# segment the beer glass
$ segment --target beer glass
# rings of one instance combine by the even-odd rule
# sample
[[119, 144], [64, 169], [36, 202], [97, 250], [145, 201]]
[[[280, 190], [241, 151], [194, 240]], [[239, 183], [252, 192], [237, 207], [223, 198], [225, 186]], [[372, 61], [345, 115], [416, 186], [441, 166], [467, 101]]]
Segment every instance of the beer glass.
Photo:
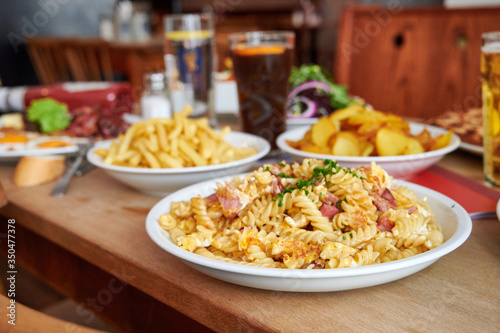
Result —
[[483, 144], [484, 148], [483, 163], [485, 179], [488, 184], [495, 186], [500, 186], [500, 31], [496, 32], [490, 32], [482, 34], [481, 64], [483, 115]]
[[233, 69], [237, 85], [239, 104], [239, 114], [242, 128], [244, 132], [255, 134], [268, 140], [272, 146], [272, 150], [277, 151], [276, 140], [277, 136], [286, 130], [286, 112], [285, 108], [288, 90], [288, 82], [294, 56], [295, 36], [293, 32], [285, 31], [256, 31], [258, 32], [237, 33], [229, 36], [230, 51], [233, 64]]
[[180, 111], [187, 104], [193, 107], [192, 117], [207, 117], [211, 126], [216, 126], [216, 119], [214, 107], [214, 98], [213, 79], [216, 61], [215, 56], [213, 18], [208, 14], [186, 14], [184, 15], [165, 15], [164, 20], [165, 42], [165, 62], [168, 87], [174, 112]]

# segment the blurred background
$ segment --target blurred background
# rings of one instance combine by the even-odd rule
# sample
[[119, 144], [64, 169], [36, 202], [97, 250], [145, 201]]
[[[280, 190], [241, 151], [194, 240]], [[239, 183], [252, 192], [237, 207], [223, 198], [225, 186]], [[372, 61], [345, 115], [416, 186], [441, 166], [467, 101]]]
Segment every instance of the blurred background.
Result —
[[[348, 4], [356, 4], [356, 1], [342, 0], [331, 1], [327, 0], [277, 0], [273, 1], [261, 0], [171, 0], [167, 1], [153, 0], [148, 2], [151, 6], [150, 19], [152, 35], [159, 35], [163, 31], [161, 16], [170, 13], [182, 13], [212, 11], [216, 18], [217, 43], [220, 67], [224, 67], [224, 60], [228, 55], [226, 39], [231, 32], [251, 30], [294, 30], [297, 34], [297, 45], [296, 60], [297, 64], [308, 63], [318, 63], [333, 71], [334, 57], [339, 20], [342, 9]], [[26, 42], [32, 38], [53, 37], [82, 37], [89, 38], [101, 36], [101, 23], [107, 19], [111, 19], [117, 7], [117, 0], [42, 0], [38, 1], [20, 0], [3, 0], [0, 15], [0, 36], [2, 36], [0, 46], [0, 76], [4, 86], [12, 86], [40, 83], [26, 51]], [[429, 6], [443, 6], [443, 0], [403, 0], [399, 1], [381, 0], [358, 0], [360, 4], [398, 5], [404, 7]]]
[[[481, 107], [480, 63], [481, 32], [500, 30], [500, 0], [202, 0], [153, 0], [149, 1], [85, 0], [2, 0], [0, 14], [0, 73], [1, 85], [8, 87], [54, 83], [61, 79], [44, 76], [41, 70], [47, 69], [43, 63], [37, 63], [29, 51], [29, 46], [40, 40], [58, 46], [57, 39], [72, 39], [82, 41], [94, 41], [88, 47], [99, 45], [111, 53], [112, 80], [129, 81], [140, 92], [144, 72], [164, 70], [162, 18], [165, 14], [211, 12], [215, 18], [215, 38], [219, 72], [230, 71], [228, 37], [230, 33], [257, 30], [293, 30], [296, 34], [295, 66], [314, 63], [324, 67], [333, 74], [334, 81], [346, 85], [352, 95], [360, 96], [376, 108], [409, 116], [428, 118], [449, 110], [465, 110]], [[62, 297], [26, 274], [18, 289], [25, 297], [19, 296], [21, 302], [38, 309], [57, 303]], [[62, 311], [62, 316], [75, 315], [74, 304], [71, 311]], [[121, 24], [129, 24], [127, 32], [120, 31]], [[130, 6], [137, 10], [130, 13]]]

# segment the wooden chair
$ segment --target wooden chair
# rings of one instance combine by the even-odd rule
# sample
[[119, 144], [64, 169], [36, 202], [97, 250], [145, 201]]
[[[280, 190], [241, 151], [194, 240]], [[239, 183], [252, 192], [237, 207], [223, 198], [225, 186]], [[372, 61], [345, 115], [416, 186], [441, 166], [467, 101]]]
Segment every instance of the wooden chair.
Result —
[[448, 9], [439, 7], [431, 8], [384, 8], [377, 6], [356, 5], [344, 8], [341, 18], [335, 60], [335, 82], [348, 85], [348, 91], [363, 98], [377, 109], [416, 118], [428, 118], [449, 110], [461, 110], [481, 106], [480, 58], [481, 33], [500, 29], [500, 8]]
[[41, 84], [51, 84], [70, 80], [70, 72], [64, 48], [64, 44], [61, 39], [53, 38], [34, 38], [27, 41], [27, 50], [38, 78]]
[[111, 62], [109, 43], [107, 41], [98, 39], [74, 39], [65, 41], [65, 50], [67, 59], [72, 77], [76, 81], [113, 81], [113, 70]]
[[110, 55], [109, 45], [107, 41], [96, 39], [72, 39], [50, 38], [33, 38], [27, 42], [27, 49], [38, 77], [42, 84], [50, 84], [58, 82], [71, 81], [113, 81], [113, 70]]

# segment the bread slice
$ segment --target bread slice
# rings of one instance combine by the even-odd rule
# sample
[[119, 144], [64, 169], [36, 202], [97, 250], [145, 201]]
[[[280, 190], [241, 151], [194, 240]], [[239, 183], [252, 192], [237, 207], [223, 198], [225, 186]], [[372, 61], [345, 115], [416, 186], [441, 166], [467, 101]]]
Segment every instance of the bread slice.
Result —
[[13, 180], [16, 185], [20, 187], [25, 187], [34, 186], [49, 182], [61, 177], [63, 175], [65, 168], [65, 155], [45, 155], [43, 156], [25, 156], [20, 159], [16, 167]]

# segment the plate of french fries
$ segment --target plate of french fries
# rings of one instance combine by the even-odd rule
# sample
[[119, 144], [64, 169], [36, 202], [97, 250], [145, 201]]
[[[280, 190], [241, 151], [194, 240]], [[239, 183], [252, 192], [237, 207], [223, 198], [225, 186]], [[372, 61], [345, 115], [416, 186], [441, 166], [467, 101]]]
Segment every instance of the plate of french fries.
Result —
[[335, 112], [327, 117], [319, 118], [317, 122], [312, 125], [287, 131], [278, 137], [277, 142], [278, 147], [298, 161], [308, 157], [320, 159], [330, 159], [335, 160], [343, 166], [351, 168], [368, 165], [373, 161], [380, 165], [391, 175], [396, 178], [406, 179], [428, 168], [437, 162], [448, 153], [458, 148], [461, 142], [459, 137], [451, 131], [438, 127], [412, 122], [408, 122], [399, 116], [365, 108], [361, 106], [353, 106]]
[[116, 139], [98, 142], [87, 154], [89, 162], [102, 169], [115, 179], [139, 191], [153, 195], [164, 195], [194, 183], [209, 179], [247, 171], [259, 159], [265, 156], [270, 150], [270, 145], [266, 140], [257, 136], [245, 133], [231, 131], [229, 127], [216, 131], [209, 126], [206, 118], [189, 118], [192, 109], [187, 108], [174, 114], [173, 118], [164, 118], [150, 119], [134, 123], [125, 133]]

